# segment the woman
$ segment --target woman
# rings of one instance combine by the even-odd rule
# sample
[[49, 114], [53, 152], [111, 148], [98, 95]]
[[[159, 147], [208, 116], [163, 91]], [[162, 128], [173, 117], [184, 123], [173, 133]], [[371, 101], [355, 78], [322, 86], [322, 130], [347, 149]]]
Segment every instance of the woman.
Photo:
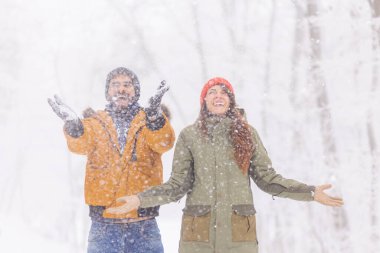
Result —
[[250, 184], [250, 177], [264, 191], [274, 196], [282, 197], [305, 201], [315, 200], [323, 204], [333, 206], [340, 206], [344, 203], [341, 199], [328, 196], [322, 191], [332, 186], [326, 185], [314, 187], [290, 179], [286, 179], [276, 173], [272, 167], [270, 159], [255, 129], [248, 124], [236, 107], [234, 92], [232, 85], [226, 80], [222, 78], [213, 78], [204, 85], [200, 97], [201, 109], [199, 117], [196, 123], [185, 128], [179, 135], [174, 154], [172, 175], [167, 183], [152, 188], [135, 196], [127, 196], [119, 199], [124, 205], [118, 208], [108, 209], [112, 213], [123, 213], [139, 207], [147, 207], [165, 204], [178, 200], [187, 194], [186, 203], [183, 213], [179, 253], [208, 252], [220, 252], [251, 253], [258, 252], [256, 233], [255, 209]]

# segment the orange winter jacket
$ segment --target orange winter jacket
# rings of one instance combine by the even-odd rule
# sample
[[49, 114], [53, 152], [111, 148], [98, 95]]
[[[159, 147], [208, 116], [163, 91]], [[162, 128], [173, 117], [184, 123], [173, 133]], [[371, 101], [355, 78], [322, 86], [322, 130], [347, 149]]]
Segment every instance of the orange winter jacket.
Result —
[[[143, 191], [149, 187], [161, 184], [163, 177], [161, 155], [165, 152], [172, 148], [175, 138], [174, 132], [168, 120], [165, 117], [166, 123], [161, 129], [153, 131], [147, 128], [146, 123], [146, 116], [144, 111], [140, 110], [131, 123], [128, 131], [126, 144], [123, 153], [120, 153], [120, 149], [117, 136], [116, 128], [111, 117], [104, 111], [99, 111], [89, 117], [82, 120], [84, 131], [83, 135], [76, 139], [65, 133], [69, 150], [75, 153], [87, 156], [87, 160], [85, 182], [85, 200], [86, 204], [96, 206], [114, 207], [123, 204], [115, 202], [117, 198], [127, 195], [133, 195]], [[137, 211], [135, 210], [126, 214], [119, 215], [115, 214], [103, 213], [103, 217], [108, 218], [138, 218]]]

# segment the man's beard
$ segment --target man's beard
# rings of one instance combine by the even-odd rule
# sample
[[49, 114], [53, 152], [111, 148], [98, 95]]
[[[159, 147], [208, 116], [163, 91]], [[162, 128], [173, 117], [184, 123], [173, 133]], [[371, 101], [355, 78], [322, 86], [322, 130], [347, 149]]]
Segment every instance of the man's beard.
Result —
[[125, 108], [132, 104], [134, 101], [133, 96], [129, 96], [128, 94], [118, 94], [112, 97], [111, 98], [111, 102], [115, 105], [120, 108]]

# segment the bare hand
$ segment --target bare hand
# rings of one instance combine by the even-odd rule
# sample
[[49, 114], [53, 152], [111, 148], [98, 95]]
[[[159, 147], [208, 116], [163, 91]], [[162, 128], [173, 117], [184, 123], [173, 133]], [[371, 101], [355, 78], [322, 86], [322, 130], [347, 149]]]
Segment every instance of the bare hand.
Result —
[[342, 198], [334, 197], [330, 196], [323, 191], [326, 190], [332, 187], [332, 185], [330, 184], [326, 184], [315, 187], [314, 200], [324, 205], [336, 207], [341, 207], [344, 203]]
[[106, 211], [107, 213], [116, 214], [124, 214], [129, 212], [138, 208], [140, 204], [140, 199], [136, 196], [138, 195], [133, 195], [129, 196], [125, 196], [117, 199], [116, 201], [119, 202], [126, 203], [122, 205], [117, 207], [107, 208]]

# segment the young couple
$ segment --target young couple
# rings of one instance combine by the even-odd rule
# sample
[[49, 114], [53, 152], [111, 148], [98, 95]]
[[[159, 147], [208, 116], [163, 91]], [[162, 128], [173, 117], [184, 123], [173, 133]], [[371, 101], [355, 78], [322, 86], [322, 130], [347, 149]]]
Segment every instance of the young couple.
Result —
[[179, 253], [217, 253], [258, 253], [256, 230], [255, 210], [250, 183], [251, 178], [260, 189], [274, 196], [289, 198], [304, 201], [316, 201], [325, 205], [338, 207], [343, 205], [343, 199], [329, 196], [324, 192], [330, 185], [311, 186], [291, 179], [287, 179], [276, 173], [257, 132], [245, 119], [243, 112], [236, 107], [234, 87], [227, 80], [219, 77], [209, 80], [204, 86], [200, 94], [200, 113], [195, 123], [182, 130], [175, 145], [171, 177], [166, 183], [162, 183], [162, 166], [161, 155], [173, 147], [175, 139], [174, 132], [168, 119], [168, 113], [163, 113], [161, 102], [163, 96], [169, 88], [163, 80], [156, 93], [150, 100], [148, 108], [142, 108], [138, 103], [140, 92], [140, 83], [135, 73], [123, 66], [109, 72], [106, 80], [105, 95], [108, 103], [103, 111], [86, 110], [82, 119], [56, 96], [48, 101], [53, 110], [64, 122], [64, 132], [70, 151], [87, 156], [85, 187], [85, 199], [92, 222], [88, 240], [88, 253], [163, 253], [163, 247], [159, 230], [155, 219], [160, 205], [176, 201], [187, 195], [186, 204], [183, 213]]

